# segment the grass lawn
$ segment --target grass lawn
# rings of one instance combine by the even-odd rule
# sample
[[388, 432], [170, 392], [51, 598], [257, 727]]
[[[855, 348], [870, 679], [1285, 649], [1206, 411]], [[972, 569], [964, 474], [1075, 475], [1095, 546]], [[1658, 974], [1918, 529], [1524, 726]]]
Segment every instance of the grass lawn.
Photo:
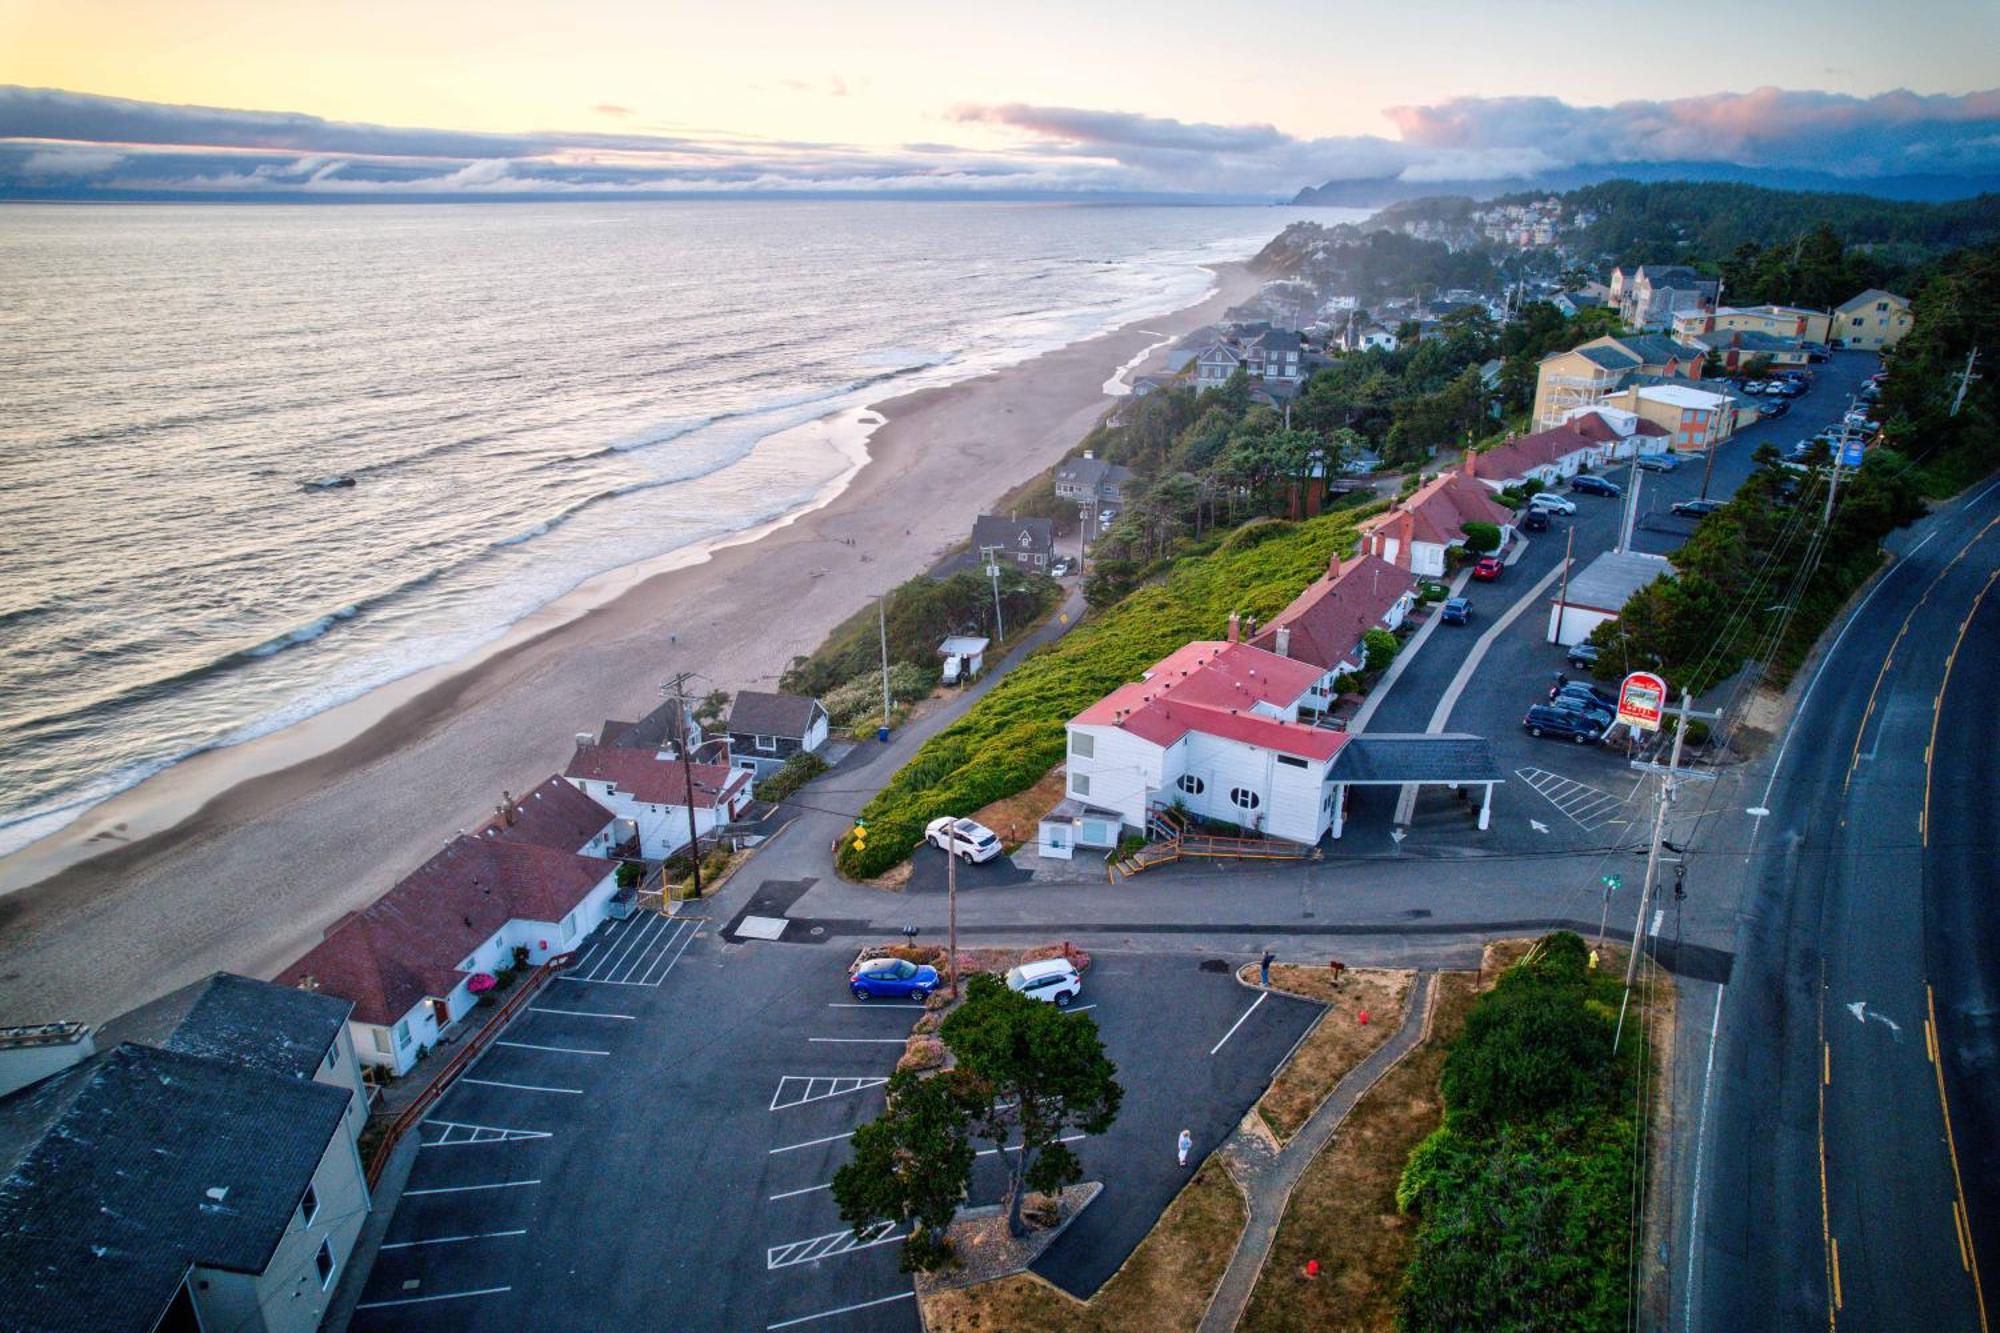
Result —
[[[1412, 981], [1411, 972], [1379, 969], [1348, 969], [1338, 986], [1327, 968], [1277, 964], [1272, 967], [1273, 987], [1327, 1004], [1330, 1010], [1313, 1028], [1274, 1079], [1255, 1108], [1279, 1141], [1289, 1141], [1344, 1076], [1392, 1036], [1402, 1023]], [[1257, 967], [1248, 964], [1240, 974], [1247, 981], [1255, 981]], [[1358, 1014], [1368, 1012], [1369, 1023], [1360, 1024]]]
[[[1444, 972], [1436, 978], [1437, 1000], [1430, 1034], [1363, 1097], [1296, 1187], [1240, 1327], [1245, 1330], [1393, 1329], [1402, 1274], [1410, 1258], [1417, 1222], [1397, 1211], [1396, 1189], [1411, 1150], [1437, 1126], [1443, 1113], [1438, 1085], [1447, 1047], [1462, 1026], [1479, 986], [1476, 975]], [[1300, 1274], [1308, 1259], [1321, 1263], [1321, 1277], [1309, 1281]]]
[[1247, 1215], [1240, 1191], [1217, 1162], [1210, 1160], [1200, 1168], [1131, 1257], [1089, 1302], [1081, 1302], [1029, 1272], [923, 1298], [923, 1316], [930, 1333], [1011, 1333], [1016, 1330], [1122, 1333], [1126, 1330], [1195, 1330], [1241, 1236]]
[[1064, 765], [1057, 765], [1026, 791], [994, 801], [974, 812], [971, 817], [996, 833], [1010, 849], [1037, 839], [1040, 818], [1062, 800], [1065, 793], [1066, 774]]

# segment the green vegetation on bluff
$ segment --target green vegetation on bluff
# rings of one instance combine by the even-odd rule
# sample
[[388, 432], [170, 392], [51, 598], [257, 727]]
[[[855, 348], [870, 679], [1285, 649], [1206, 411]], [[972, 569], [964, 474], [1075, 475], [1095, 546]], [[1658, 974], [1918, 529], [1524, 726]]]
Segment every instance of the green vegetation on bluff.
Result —
[[1605, 1329], [1625, 1326], [1630, 1306], [1635, 1146], [1646, 1125], [1640, 1077], [1646, 1055], [1636, 1000], [1617, 1053], [1612, 1042], [1622, 990], [1620, 978], [1592, 969], [1584, 941], [1568, 932], [1546, 937], [1475, 1004], [1444, 1065], [1445, 1123], [1413, 1151], [1398, 1189], [1398, 1206], [1419, 1220], [1415, 1252], [1406, 1276], [1398, 1323], [1404, 1329], [1468, 1328]]
[[1161, 581], [1139, 589], [1017, 666], [959, 720], [929, 740], [862, 812], [870, 833], [864, 853], [843, 842], [838, 863], [845, 873], [861, 877], [876, 876], [899, 862], [920, 843], [925, 822], [942, 815], [965, 815], [1030, 786], [1064, 757], [1066, 720], [1190, 640], [1221, 637], [1231, 611], [1266, 618], [1282, 608], [1354, 542], [1351, 513], [1294, 524], [1271, 520], [1249, 524], [1221, 540], [1209, 553], [1176, 560]]

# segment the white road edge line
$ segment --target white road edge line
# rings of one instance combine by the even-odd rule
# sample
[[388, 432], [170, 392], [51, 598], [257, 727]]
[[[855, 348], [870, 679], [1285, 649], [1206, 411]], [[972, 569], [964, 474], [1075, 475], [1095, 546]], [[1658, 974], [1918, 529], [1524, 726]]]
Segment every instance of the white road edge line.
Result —
[[625, 1021], [636, 1021], [636, 1015], [610, 1013], [590, 1011], [578, 1011], [537, 1006], [529, 1006], [530, 1012], [534, 1012]]
[[410, 1197], [490, 1190], [505, 1188], [534, 1186], [542, 1183], [539, 1178], [526, 1180], [450, 1187], [436, 1187], [403, 1191], [403, 1197]]
[[1692, 1328], [1690, 1321], [1693, 1304], [1694, 1264], [1699, 1247], [1698, 1232], [1707, 1119], [1710, 1102], [1710, 1092], [1721, 1009], [1726, 995], [1726, 987], [1718, 986], [1703, 1080], [1700, 1120], [1698, 1124], [1687, 1238], [1687, 1261], [1683, 1286], [1683, 1329]]
[[1260, 994], [1209, 1052], [1210, 1057], [1216, 1054], [1221, 1048], [1234, 1034], [1243, 1023], [1269, 996], [1269, 991]]
[[526, 1235], [527, 1229], [518, 1229], [488, 1233], [477, 1233], [455, 1236], [440, 1237], [413, 1241], [381, 1244], [378, 1248], [382, 1250], [393, 1250], [439, 1244], [466, 1242], [480, 1239], [512, 1237]]
[[604, 1057], [611, 1053], [603, 1050], [543, 1045], [507, 1040], [495, 1040], [492, 1045], [557, 1053], [564, 1053]]
[[354, 1309], [361, 1310], [392, 1307], [447, 1300], [506, 1293], [512, 1290], [511, 1286], [501, 1286], [467, 1291], [360, 1303]]
[[911, 1291], [790, 1319], [766, 1325], [767, 1333], [851, 1312], [908, 1299], [914, 1299], [915, 1293]]

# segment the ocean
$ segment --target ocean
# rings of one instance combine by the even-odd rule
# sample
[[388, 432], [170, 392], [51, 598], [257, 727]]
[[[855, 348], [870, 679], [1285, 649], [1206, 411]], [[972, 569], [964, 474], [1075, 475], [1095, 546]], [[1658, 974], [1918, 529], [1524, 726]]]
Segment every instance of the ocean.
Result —
[[591, 576], [743, 530], [802, 507], [849, 465], [830, 434], [796, 429], [899, 393], [966, 378], [1200, 299], [1212, 281], [1202, 264], [1248, 257], [1296, 215], [1291, 209], [921, 202], [706, 201], [544, 205], [8, 207], [0, 210], [0, 855], [56, 830], [96, 803], [191, 754], [255, 737], [472, 650]]

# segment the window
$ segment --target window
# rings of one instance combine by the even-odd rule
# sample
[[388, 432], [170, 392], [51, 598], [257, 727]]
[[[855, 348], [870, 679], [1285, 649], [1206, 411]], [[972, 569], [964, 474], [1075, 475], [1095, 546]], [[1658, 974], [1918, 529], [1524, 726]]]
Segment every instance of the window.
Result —
[[777, 748], [777, 736], [756, 735], [754, 739], [756, 749], [761, 752], [775, 752]]
[[1086, 733], [1072, 732], [1070, 738], [1070, 752], [1074, 755], [1084, 758], [1094, 758], [1094, 736]]
[[394, 1030], [395, 1044], [399, 1049], [409, 1043], [410, 1036], [408, 1020], [402, 1020], [397, 1023]]
[[1261, 798], [1258, 793], [1250, 789], [1239, 787], [1231, 788], [1230, 797], [1231, 803], [1244, 810], [1256, 810], [1261, 804]]
[[299, 1206], [299, 1212], [302, 1226], [310, 1226], [316, 1217], [319, 1210], [319, 1203], [315, 1188], [309, 1183], [306, 1188], [303, 1198]]
[[389, 1040], [388, 1034], [383, 1028], [370, 1028], [374, 1048], [379, 1053], [389, 1053], [392, 1049]]
[[323, 1062], [324, 1068], [330, 1072], [334, 1067], [338, 1046], [337, 1039], [334, 1044], [329, 1046]]
[[1088, 775], [1080, 774], [1070, 774], [1070, 786], [1073, 793], [1080, 796], [1090, 796], [1090, 779]]
[[1281, 754], [1276, 757], [1279, 764], [1303, 769], [1308, 767], [1308, 761], [1303, 758]]
[[1879, 312], [1885, 312], [1888, 308], [1888, 302], [1876, 302], [1876, 310]]
[[1185, 774], [1177, 779], [1176, 785], [1182, 791], [1190, 795], [1197, 796], [1201, 795], [1205, 789], [1205, 782], [1200, 777], [1190, 774]]
[[315, 1266], [321, 1281], [323, 1291], [331, 1284], [336, 1268], [329, 1241], [323, 1240], [315, 1257]]
[[575, 934], [575, 914], [572, 912], [564, 917], [561, 923], [562, 940], [566, 943], [573, 939]]

